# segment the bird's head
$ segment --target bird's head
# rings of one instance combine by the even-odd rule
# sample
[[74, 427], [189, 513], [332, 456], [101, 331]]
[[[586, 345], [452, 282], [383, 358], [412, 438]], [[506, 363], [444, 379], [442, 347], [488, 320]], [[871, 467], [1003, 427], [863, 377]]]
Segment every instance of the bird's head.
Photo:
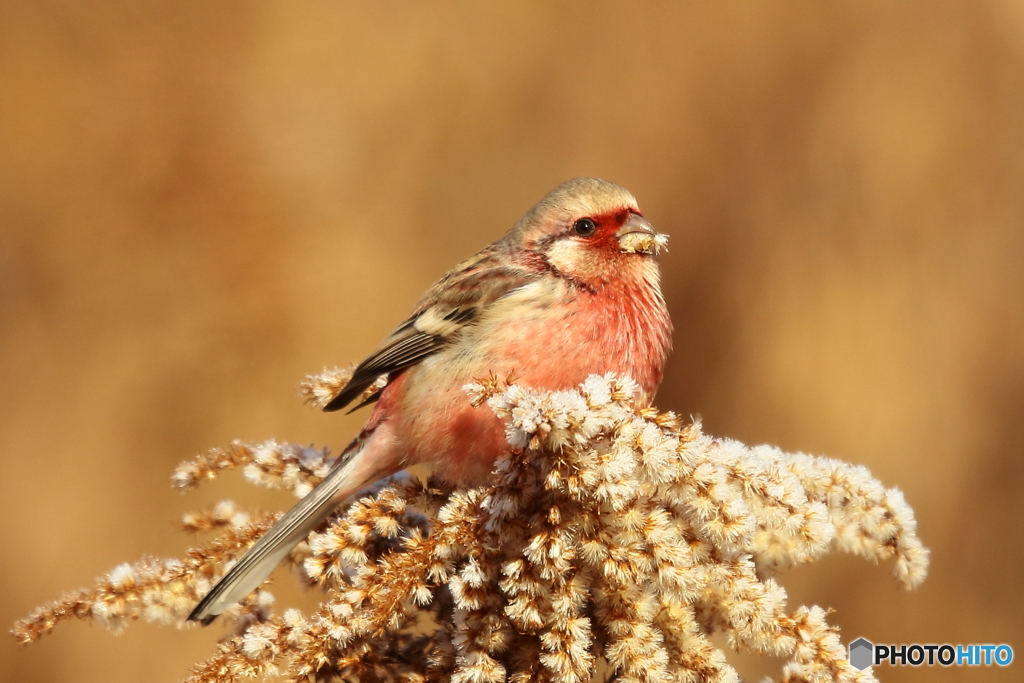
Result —
[[518, 247], [544, 259], [546, 265], [558, 272], [593, 285], [633, 275], [656, 276], [655, 258], [666, 245], [668, 236], [657, 232], [641, 214], [634, 197], [624, 188], [603, 180], [588, 178], [578, 178], [566, 182], [554, 189], [520, 220], [507, 238]]

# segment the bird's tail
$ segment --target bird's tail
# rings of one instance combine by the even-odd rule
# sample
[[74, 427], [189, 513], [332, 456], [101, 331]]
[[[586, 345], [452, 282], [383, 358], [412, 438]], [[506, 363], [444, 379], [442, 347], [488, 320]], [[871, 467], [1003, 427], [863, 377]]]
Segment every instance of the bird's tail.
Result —
[[263, 535], [218, 582], [193, 610], [187, 619], [208, 624], [224, 611], [241, 600], [262, 583], [291, 551], [300, 542], [341, 503], [368, 484], [392, 473], [366, 467], [365, 456], [371, 456], [362, 439], [357, 439], [339, 458], [338, 462], [325, 479], [303, 498]]

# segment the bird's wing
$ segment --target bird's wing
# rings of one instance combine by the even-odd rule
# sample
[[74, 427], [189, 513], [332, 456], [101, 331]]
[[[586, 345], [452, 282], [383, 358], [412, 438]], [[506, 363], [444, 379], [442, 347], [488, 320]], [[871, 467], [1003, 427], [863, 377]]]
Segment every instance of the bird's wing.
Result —
[[[414, 365], [446, 346], [467, 326], [473, 324], [492, 302], [535, 279], [536, 275], [504, 258], [497, 248], [492, 247], [467, 260], [448, 273], [427, 292], [417, 306], [414, 314], [386, 338], [355, 370], [352, 377], [342, 390], [324, 407], [324, 411], [334, 411], [346, 407], [381, 376], [397, 372]], [[378, 391], [356, 407], [361, 407], [377, 399]]]

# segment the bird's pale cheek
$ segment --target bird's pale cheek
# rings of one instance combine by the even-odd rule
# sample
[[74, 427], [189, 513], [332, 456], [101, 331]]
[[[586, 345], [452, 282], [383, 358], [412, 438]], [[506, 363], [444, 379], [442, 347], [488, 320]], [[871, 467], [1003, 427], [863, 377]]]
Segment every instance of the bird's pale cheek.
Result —
[[549, 264], [561, 273], [586, 280], [603, 277], [603, 260], [595, 249], [574, 240], [568, 239], [558, 241], [549, 248], [546, 255]]

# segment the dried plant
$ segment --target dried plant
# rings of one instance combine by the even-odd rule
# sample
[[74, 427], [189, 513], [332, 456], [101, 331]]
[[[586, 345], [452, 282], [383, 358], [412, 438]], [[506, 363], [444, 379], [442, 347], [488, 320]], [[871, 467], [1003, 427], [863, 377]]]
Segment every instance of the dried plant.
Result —
[[[273, 612], [273, 597], [263, 588], [223, 616], [233, 627], [211, 658], [195, 667], [191, 681], [229, 681], [257, 675], [284, 674], [289, 680], [442, 681], [461, 683], [548, 681], [572, 683], [592, 680], [599, 662], [620, 681], [737, 681], [737, 674], [709, 637], [720, 632], [733, 648], [786, 657], [782, 681], [872, 681], [872, 675], [851, 668], [837, 633], [818, 606], [787, 611], [785, 591], [773, 578], [783, 570], [813, 560], [834, 549], [873, 559], [893, 558], [897, 582], [910, 589], [925, 579], [928, 557], [916, 534], [914, 515], [897, 489], [885, 489], [866, 469], [834, 460], [714, 439], [674, 415], [632, 405], [635, 386], [630, 378], [593, 376], [575, 391], [537, 392], [493, 379], [466, 386], [469, 401], [506, 419], [510, 450], [498, 463], [490, 486], [456, 491], [408, 476], [381, 483], [293, 552], [290, 560], [306, 585], [324, 596], [315, 613]], [[175, 560], [148, 559], [116, 568], [92, 589], [69, 594], [18, 623], [14, 634], [24, 642], [34, 641], [66, 617], [91, 618], [115, 630], [134, 618], [182, 626], [190, 610], [230, 562], [274, 521], [275, 515], [243, 512], [227, 502], [184, 518], [187, 530], [220, 532], [219, 537]], [[180, 465], [174, 483], [184, 489], [241, 464], [252, 483], [304, 493], [326, 473], [332, 461], [328, 451], [271, 442], [253, 446], [237, 442]], [[311, 402], [327, 401], [346, 374], [336, 371], [308, 380], [302, 391]]]

